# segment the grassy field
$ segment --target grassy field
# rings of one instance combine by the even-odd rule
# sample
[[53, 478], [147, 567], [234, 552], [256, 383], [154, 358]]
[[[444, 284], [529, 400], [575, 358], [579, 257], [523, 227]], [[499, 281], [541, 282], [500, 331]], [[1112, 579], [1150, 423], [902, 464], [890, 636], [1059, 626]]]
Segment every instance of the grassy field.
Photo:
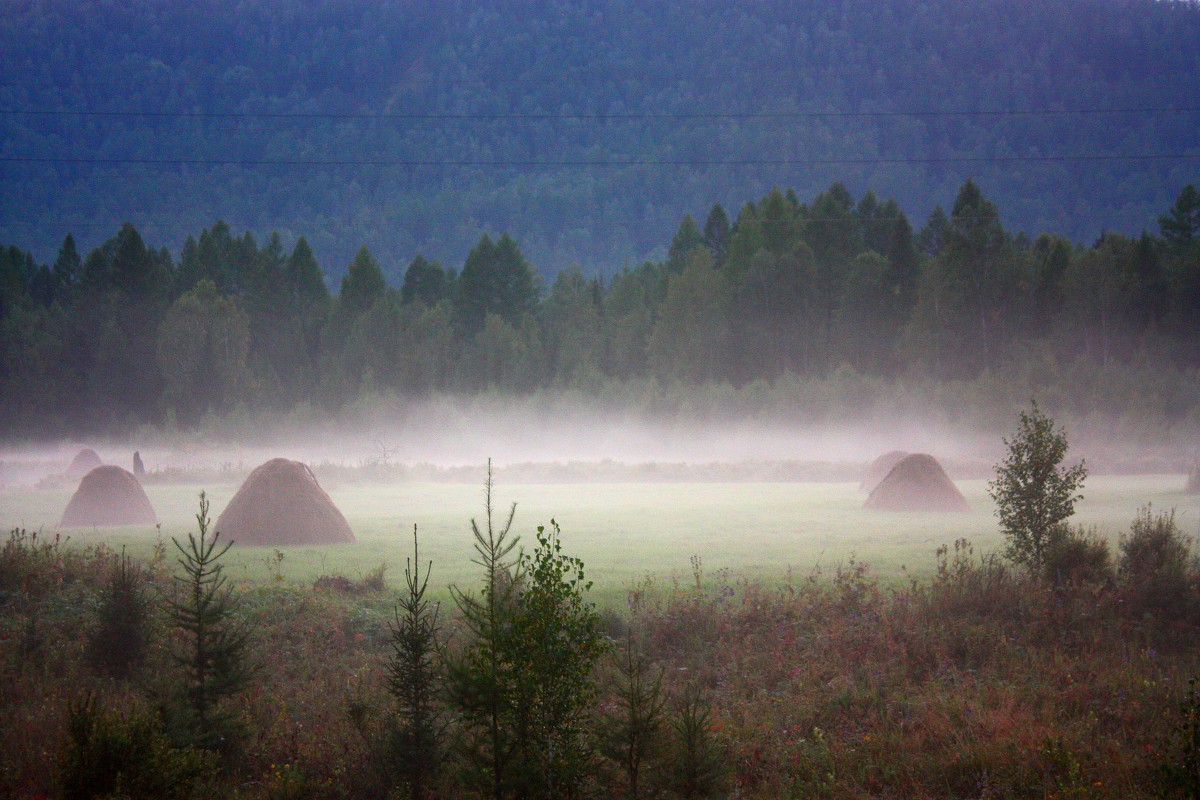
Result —
[[[725, 569], [735, 578], [757, 578], [772, 582], [808, 575], [818, 568], [828, 575], [852, 559], [870, 564], [886, 584], [931, 574], [936, 547], [966, 536], [980, 553], [1002, 545], [984, 480], [957, 482], [973, 508], [971, 514], [897, 514], [865, 510], [855, 483], [733, 483], [537, 484], [497, 485], [493, 494], [498, 517], [506, 516], [510, 504], [518, 503], [514, 529], [530, 542], [536, 526], [557, 519], [568, 551], [584, 560], [600, 601], [619, 601], [625, 589], [651, 575], [656, 581], [693, 581], [692, 557], [697, 555], [707, 577]], [[451, 584], [470, 586], [476, 582], [469, 520], [483, 518], [483, 486], [466, 483], [329, 484], [327, 488], [358, 537], [355, 545], [284, 548], [282, 563], [270, 547], [234, 547], [226, 561], [233, 579], [258, 584], [280, 573], [286, 583], [309, 583], [322, 573], [360, 578], [385, 563], [391, 585], [399, 583], [415, 525], [419, 527], [422, 560], [433, 559], [432, 589], [441, 596]], [[1195, 537], [1200, 520], [1200, 497], [1184, 495], [1182, 475], [1096, 476], [1087, 481], [1075, 521], [1095, 528], [1115, 545], [1140, 506], [1151, 503], [1159, 510], [1175, 509], [1182, 529]], [[72, 547], [104, 542], [113, 547], [127, 546], [134, 557], [147, 558], [160, 534], [153, 527], [55, 530], [71, 488], [10, 491], [0, 495], [0, 522], [6, 531], [17, 527], [70, 537]], [[211, 485], [148, 485], [147, 492], [161, 522], [161, 536], [171, 553], [170, 540], [194, 531], [199, 491], [207, 491], [214, 521], [238, 489], [231, 483]]]

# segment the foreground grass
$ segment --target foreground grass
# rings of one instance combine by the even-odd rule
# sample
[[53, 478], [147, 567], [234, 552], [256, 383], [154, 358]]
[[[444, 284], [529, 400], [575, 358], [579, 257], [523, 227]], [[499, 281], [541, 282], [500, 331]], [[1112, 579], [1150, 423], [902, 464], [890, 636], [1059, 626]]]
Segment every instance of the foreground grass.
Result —
[[[1200, 598], [1195, 575], [1169, 606], [1130, 612], [1138, 593], [1114, 580], [1054, 585], [1017, 573], [961, 542], [928, 559], [929, 579], [885, 587], [866, 563], [849, 561], [820, 575], [794, 574], [766, 582], [720, 571], [669, 582], [643, 580], [627, 588], [630, 603], [606, 610], [608, 630], [618, 645], [632, 635], [663, 675], [673, 715], [686, 691], [698, 691], [712, 711], [705, 730], [721, 760], [717, 795], [749, 798], [850, 797], [1047, 797], [1108, 798], [1151, 797], [1167, 790], [1163, 767], [1187, 756], [1173, 737], [1186, 680], [1200, 671]], [[190, 796], [261, 798], [349, 798], [381, 796], [366, 743], [349, 709], [386, 710], [383, 668], [395, 595], [388, 591], [288, 581], [247, 587], [241, 592], [243, 617], [254, 626], [255, 660], [262, 666], [250, 690], [236, 701], [242, 739], [211, 785], [191, 787]], [[174, 674], [166, 654], [171, 635], [157, 618], [149, 664], [129, 682], [101, 677], [90, 669], [85, 646], [99, 589], [115, 555], [106, 548], [50, 545], [6, 547], [0, 577], [0, 693], [6, 723], [0, 727], [0, 796], [51, 796], [58, 785], [68, 703], [88, 691], [125, 715], [147, 710], [154, 691]], [[667, 749], [647, 763], [646, 784], [659, 797], [676, 797]], [[598, 758], [593, 792], [608, 797], [629, 796], [614, 766]], [[596, 724], [616, 705], [606, 661]], [[147, 565], [158, 595], [170, 593], [167, 562]], [[461, 797], [449, 772], [441, 796]], [[451, 612], [444, 620], [452, 641], [457, 622]]]

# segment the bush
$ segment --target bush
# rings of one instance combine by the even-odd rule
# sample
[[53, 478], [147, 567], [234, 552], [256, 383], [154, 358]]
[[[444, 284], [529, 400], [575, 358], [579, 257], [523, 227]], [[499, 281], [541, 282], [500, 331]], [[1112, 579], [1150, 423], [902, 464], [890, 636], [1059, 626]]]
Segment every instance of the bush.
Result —
[[1118, 579], [1133, 614], [1192, 619], [1197, 610], [1197, 600], [1195, 592], [1195, 568], [1190, 553], [1192, 539], [1181, 532], [1176, 524], [1174, 511], [1153, 514], [1151, 506], [1147, 505], [1139, 510], [1127, 536], [1122, 537], [1119, 544], [1120, 556]]
[[1075, 584], [1084, 583], [1105, 585], [1113, 579], [1112, 562], [1107, 542], [1094, 532], [1079, 528], [1066, 530], [1052, 541], [1045, 555], [1044, 571], [1046, 578], [1059, 584]]
[[60, 791], [65, 800], [109, 797], [156, 798], [178, 798], [190, 796], [195, 785], [215, 770], [212, 757], [197, 750], [172, 748], [154, 717], [142, 713], [121, 717], [98, 707], [94, 696], [88, 695], [69, 705], [67, 738], [60, 766]]
[[96, 626], [89, 635], [88, 650], [93, 667], [103, 674], [123, 679], [135, 673], [143, 665], [150, 635], [150, 602], [147, 594], [145, 576], [137, 565], [132, 564], [123, 550], [102, 591]]

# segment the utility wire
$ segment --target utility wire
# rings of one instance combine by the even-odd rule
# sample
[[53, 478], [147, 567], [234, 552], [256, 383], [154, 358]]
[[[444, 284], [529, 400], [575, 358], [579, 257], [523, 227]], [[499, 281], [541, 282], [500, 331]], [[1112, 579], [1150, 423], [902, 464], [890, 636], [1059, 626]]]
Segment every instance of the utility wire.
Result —
[[527, 168], [550, 167], [606, 167], [741, 166], [872, 165], [903, 164], [961, 164], [984, 163], [1145, 161], [1187, 161], [1200, 159], [1200, 152], [1180, 153], [980, 156], [914, 157], [722, 159], [621, 159], [599, 160], [577, 159], [449, 160], [412, 159], [280, 159], [129, 158], [49, 156], [42, 157], [0, 156], [0, 163], [175, 166], [340, 167], [518, 167]]
[[1200, 106], [1171, 106], [1161, 107], [983, 110], [814, 111], [774, 112], [634, 113], [384, 113], [292, 112], [200, 112], [25, 109], [0, 109], [0, 115], [8, 116], [191, 119], [399, 120], [418, 121], [534, 121], [561, 120], [624, 121], [659, 120], [747, 120], [764, 119], [919, 117], [985, 117], [1103, 115], [1138, 115], [1188, 113], [1200, 112]]

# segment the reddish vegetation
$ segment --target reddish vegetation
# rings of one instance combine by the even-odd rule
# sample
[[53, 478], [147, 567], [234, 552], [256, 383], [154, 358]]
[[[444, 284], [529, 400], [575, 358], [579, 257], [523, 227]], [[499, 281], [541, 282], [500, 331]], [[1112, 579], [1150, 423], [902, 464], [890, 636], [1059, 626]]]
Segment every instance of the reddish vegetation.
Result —
[[865, 508], [889, 511], [920, 511], [965, 512], [970, 510], [969, 505], [935, 458], [926, 454], [910, 454], [899, 461], [871, 493], [864, 504]]
[[871, 463], [860, 483], [859, 490], [870, 494], [900, 461], [910, 454], [906, 451], [894, 450], [881, 455]]
[[355, 538], [344, 516], [321, 487], [310, 469], [303, 463], [277, 457], [261, 465], [251, 473], [216, 522], [215, 530], [227, 541], [234, 541], [244, 545], [285, 545], [353, 543]]
[[139, 482], [131, 473], [116, 465], [98, 466], [86, 474], [65, 509], [60, 527], [156, 524], [157, 518], [148, 498]]
[[103, 462], [96, 452], [89, 448], [84, 448], [77, 453], [66, 470], [66, 476], [73, 478], [81, 478], [96, 468], [102, 466]]

